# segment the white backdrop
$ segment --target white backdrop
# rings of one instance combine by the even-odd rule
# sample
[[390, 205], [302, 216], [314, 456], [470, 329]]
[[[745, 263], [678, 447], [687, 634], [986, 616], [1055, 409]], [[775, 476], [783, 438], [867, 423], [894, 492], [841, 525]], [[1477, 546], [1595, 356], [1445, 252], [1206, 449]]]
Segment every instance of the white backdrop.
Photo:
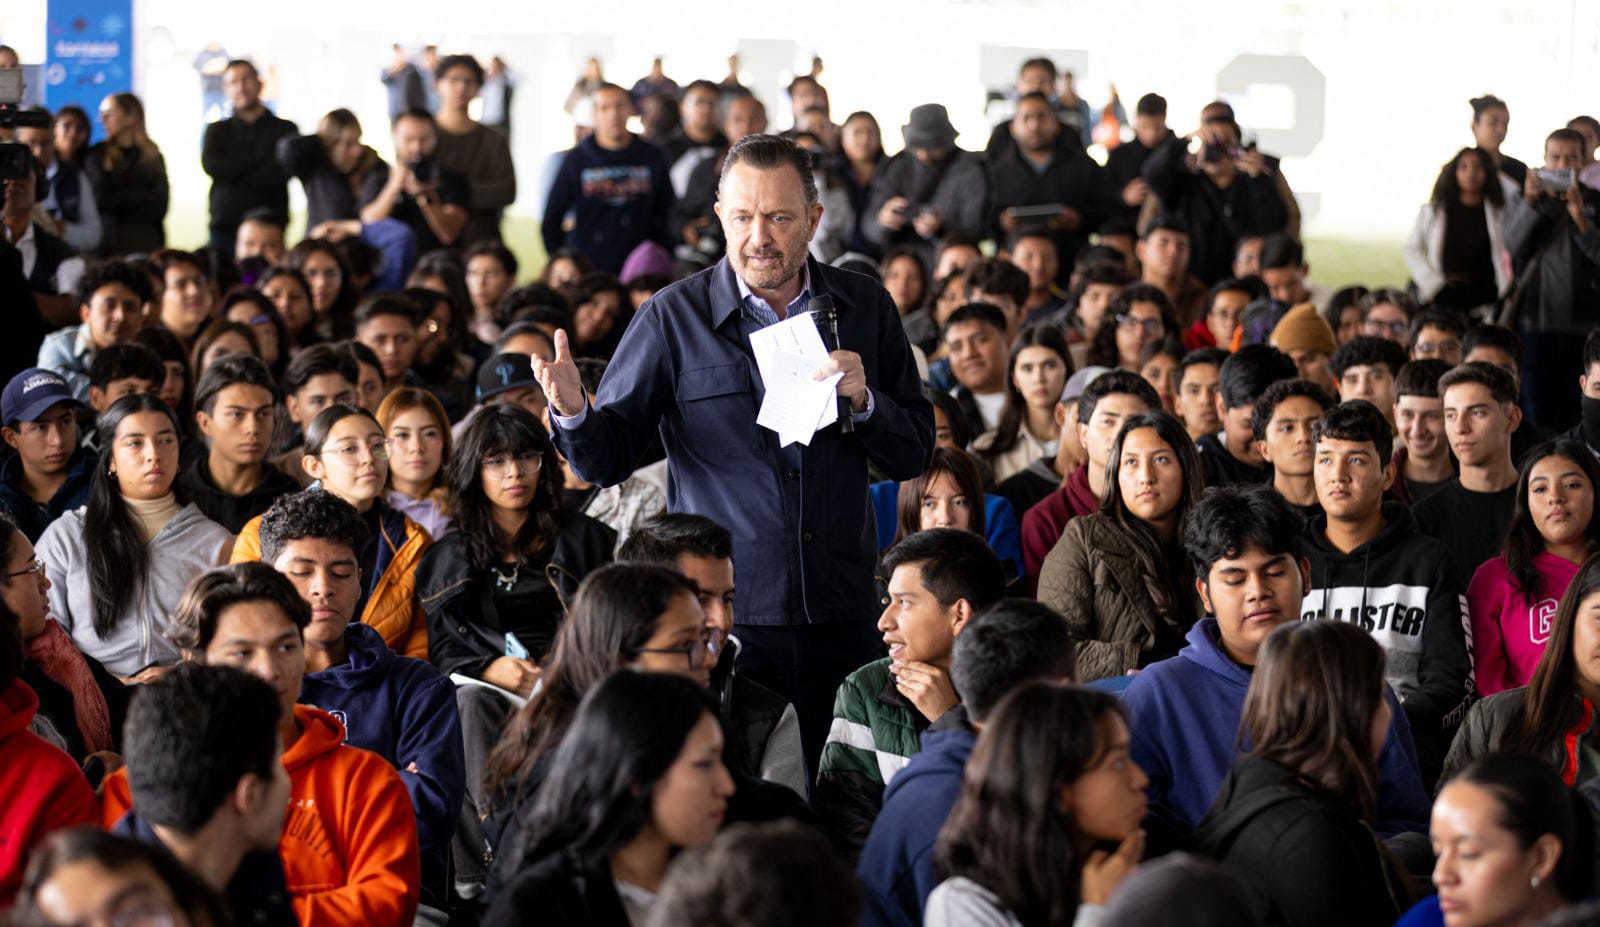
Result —
[[[877, 114], [892, 151], [909, 108], [924, 101], [946, 102], [968, 148], [981, 146], [990, 127], [983, 111], [985, 88], [1008, 84], [1017, 62], [1037, 48], [1078, 65], [1080, 93], [1098, 107], [1114, 81], [1129, 111], [1140, 94], [1153, 89], [1169, 98], [1174, 128], [1192, 129], [1200, 106], [1225, 88], [1218, 76], [1240, 74], [1230, 93], [1243, 124], [1285, 157], [1284, 170], [1304, 198], [1310, 234], [1391, 238], [1411, 222], [1441, 163], [1470, 140], [1468, 97], [1491, 91], [1509, 101], [1513, 117], [1507, 151], [1527, 161], [1539, 160], [1542, 136], [1577, 113], [1600, 111], [1600, 2], [1590, 0], [1334, 0], [1201, 4], [1178, 0], [1010, 0], [819, 0], [807, 4], [637, 0], [586, 0], [574, 3], [433, 0], [284, 0], [247, 4], [197, 0], [135, 0], [137, 85], [174, 179], [174, 213], [204, 209], [206, 180], [199, 170], [200, 84], [192, 59], [211, 40], [271, 71], [276, 110], [309, 130], [327, 109], [348, 105], [364, 120], [368, 141], [387, 152], [385, 93], [377, 78], [395, 41], [504, 57], [522, 79], [512, 112], [521, 194], [513, 213], [532, 214], [543, 157], [571, 143], [571, 123], [560, 107], [585, 56], [601, 54], [608, 78], [626, 86], [644, 73], [653, 54], [667, 55], [667, 73], [682, 83], [699, 76], [721, 79], [729, 52], [744, 54], [744, 78], [765, 98], [778, 129], [788, 124], [778, 87], [820, 53], [836, 119], [857, 108]], [[0, 3], [0, 37], [36, 62], [44, 51], [44, 0]], [[1295, 87], [1248, 81], [1289, 75]]]

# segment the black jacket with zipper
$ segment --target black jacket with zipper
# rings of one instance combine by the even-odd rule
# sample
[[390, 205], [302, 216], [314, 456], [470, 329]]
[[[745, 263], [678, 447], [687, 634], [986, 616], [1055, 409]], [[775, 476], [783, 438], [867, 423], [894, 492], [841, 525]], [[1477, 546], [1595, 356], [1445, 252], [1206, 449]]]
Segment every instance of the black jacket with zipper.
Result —
[[[417, 597], [428, 621], [429, 661], [443, 674], [458, 672], [477, 678], [492, 661], [506, 654], [505, 633], [484, 627], [476, 620], [480, 598], [479, 573], [471, 567], [460, 532], [448, 532], [426, 552], [418, 566], [416, 581]], [[559, 510], [555, 516], [557, 531], [551, 558], [545, 569], [546, 579], [555, 590], [564, 607], [569, 605], [583, 579], [592, 571], [612, 561], [616, 535], [608, 526], [581, 514]]]
[[1408, 510], [1401, 502], [1382, 502], [1383, 527], [1374, 539], [1345, 554], [1333, 546], [1326, 538], [1327, 515], [1311, 520], [1300, 548], [1310, 565], [1310, 584], [1301, 606], [1303, 620], [1322, 618], [1357, 623], [1370, 632], [1386, 651], [1386, 678], [1401, 700], [1415, 733], [1435, 735], [1458, 726], [1465, 713], [1471, 692], [1471, 665], [1465, 628], [1464, 583], [1447, 549], [1438, 541], [1416, 531]]

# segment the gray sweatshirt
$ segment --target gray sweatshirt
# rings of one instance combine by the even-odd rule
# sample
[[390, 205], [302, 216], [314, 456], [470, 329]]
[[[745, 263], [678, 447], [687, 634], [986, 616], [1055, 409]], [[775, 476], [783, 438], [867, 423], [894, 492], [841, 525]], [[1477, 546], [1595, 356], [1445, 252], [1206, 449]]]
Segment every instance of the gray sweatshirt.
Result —
[[191, 503], [175, 514], [150, 542], [149, 576], [141, 595], [137, 596], [105, 639], [94, 632], [87, 554], [83, 539], [86, 507], [66, 512], [46, 529], [36, 547], [37, 556], [44, 560], [51, 585], [49, 596], [52, 614], [83, 653], [100, 661], [111, 674], [130, 677], [152, 664], [175, 664], [181, 654], [164, 636], [169, 616], [174, 612], [189, 581], [218, 564], [218, 557], [232, 536], [224, 527], [206, 517]]

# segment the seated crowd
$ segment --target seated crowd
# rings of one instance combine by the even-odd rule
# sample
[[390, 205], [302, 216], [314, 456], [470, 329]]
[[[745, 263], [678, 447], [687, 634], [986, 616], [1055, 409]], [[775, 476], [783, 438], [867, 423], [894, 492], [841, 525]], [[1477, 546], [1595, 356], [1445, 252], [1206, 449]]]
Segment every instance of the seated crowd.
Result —
[[[255, 65], [233, 60], [222, 74], [232, 114], [206, 128], [201, 163], [211, 178], [209, 241], [194, 251], [166, 246], [167, 170], [134, 94], [105, 98], [105, 140], [87, 147], [88, 114], [68, 107], [18, 131], [33, 170], [5, 184], [0, 292], [11, 326], [0, 357], [0, 918], [21, 925], [772, 925], [1600, 925], [1600, 310], [1600, 122], [1582, 116], [1547, 136], [1540, 169], [1503, 154], [1507, 104], [1473, 99], [1473, 144], [1446, 163], [1404, 251], [1408, 288], [1325, 287], [1312, 279], [1294, 195], [1276, 158], [1255, 149], [1225, 102], [1208, 104], [1192, 137], [1168, 129], [1166, 100], [1148, 93], [1103, 164], [1088, 152], [1090, 109], [1049, 59], [1029, 59], [985, 151], [964, 151], [942, 104], [915, 107], [891, 158], [870, 112], [834, 123], [815, 73], [790, 84], [791, 140], [813, 158], [822, 209], [807, 267], [836, 266], [877, 279], [896, 310], [933, 414], [935, 447], [914, 479], [873, 463], [865, 509], [876, 517], [878, 657], [829, 682], [831, 714], [751, 669], [789, 659], [734, 595], [768, 580], [734, 570], [738, 527], [682, 510], [662, 440], [646, 434], [638, 467], [612, 486], [585, 481], [551, 435], [570, 421], [535, 371], [571, 356], [591, 397], [630, 323], [657, 292], [718, 262], [728, 246], [717, 186], [730, 145], [768, 130], [766, 106], [736, 78], [677, 85], [657, 67], [630, 90], [604, 80], [596, 60], [569, 98], [581, 139], [547, 168], [543, 270], [527, 282], [499, 227], [518, 186], [504, 125], [471, 118], [467, 105], [505, 75], [466, 55], [430, 55], [389, 68], [394, 165], [363, 144], [355, 115], [335, 109], [308, 136], [265, 108]], [[308, 236], [285, 242], [289, 181], [306, 190]]]

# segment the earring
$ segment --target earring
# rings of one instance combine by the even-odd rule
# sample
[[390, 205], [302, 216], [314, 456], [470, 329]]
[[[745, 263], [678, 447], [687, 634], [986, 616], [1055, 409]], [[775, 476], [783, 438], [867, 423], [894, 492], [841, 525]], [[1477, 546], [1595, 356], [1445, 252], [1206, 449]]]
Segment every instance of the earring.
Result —
[[1537, 890], [1542, 879], [1536, 874], [1531, 877], [1531, 887], [1533, 890]]

